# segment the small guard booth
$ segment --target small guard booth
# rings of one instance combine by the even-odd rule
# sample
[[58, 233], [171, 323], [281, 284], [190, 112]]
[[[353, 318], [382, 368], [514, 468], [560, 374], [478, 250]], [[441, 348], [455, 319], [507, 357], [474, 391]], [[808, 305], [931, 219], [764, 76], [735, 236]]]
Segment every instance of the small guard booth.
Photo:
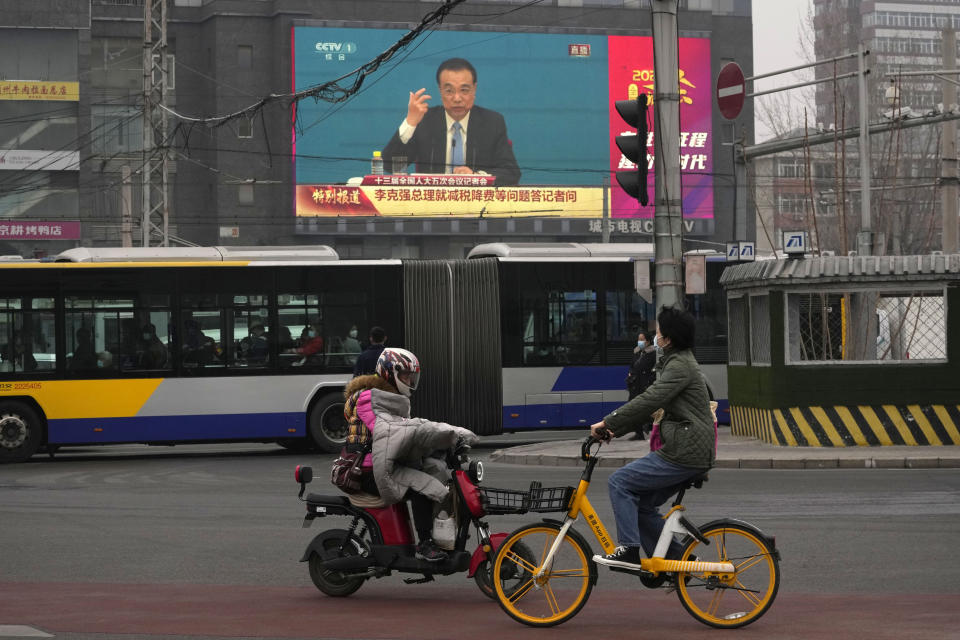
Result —
[[754, 436], [774, 445], [825, 447], [903, 445], [960, 445], [960, 255], [937, 254], [917, 256], [830, 256], [765, 260], [728, 267], [720, 279], [728, 298], [729, 397], [733, 435]]

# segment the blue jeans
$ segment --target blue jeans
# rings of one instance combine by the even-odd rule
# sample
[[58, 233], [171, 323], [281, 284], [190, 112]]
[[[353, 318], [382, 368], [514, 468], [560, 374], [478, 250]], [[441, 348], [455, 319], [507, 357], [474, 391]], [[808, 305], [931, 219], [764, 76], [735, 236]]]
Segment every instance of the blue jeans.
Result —
[[[617, 527], [619, 545], [629, 547], [642, 546], [648, 557], [652, 556], [664, 524], [658, 508], [679, 490], [679, 485], [691, 477], [698, 475], [703, 471], [669, 462], [654, 452], [629, 463], [612, 474], [609, 479], [609, 492]], [[678, 545], [673, 543], [674, 551]]]

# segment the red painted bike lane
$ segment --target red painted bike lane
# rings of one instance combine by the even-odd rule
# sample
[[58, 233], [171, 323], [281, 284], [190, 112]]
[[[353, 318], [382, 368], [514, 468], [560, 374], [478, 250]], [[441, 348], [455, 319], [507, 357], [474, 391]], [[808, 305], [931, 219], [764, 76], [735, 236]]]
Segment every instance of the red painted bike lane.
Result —
[[[307, 585], [302, 587], [267, 587], [226, 585], [63, 583], [0, 583], [0, 625], [27, 625], [52, 634], [159, 635], [190, 636], [403, 640], [502, 639], [545, 637], [555, 640], [592, 637], [625, 638], [662, 637], [669, 633], [682, 638], [717, 637], [718, 633], [689, 617], [673, 594], [643, 590], [604, 591], [597, 589], [579, 615], [561, 626], [536, 630], [516, 623], [473, 587], [424, 585], [368, 584], [350, 598], [328, 598]], [[781, 594], [764, 618], [736, 632], [737, 637], [790, 639], [823, 638], [861, 638], [901, 640], [906, 637], [935, 640], [960, 638], [960, 594]]]

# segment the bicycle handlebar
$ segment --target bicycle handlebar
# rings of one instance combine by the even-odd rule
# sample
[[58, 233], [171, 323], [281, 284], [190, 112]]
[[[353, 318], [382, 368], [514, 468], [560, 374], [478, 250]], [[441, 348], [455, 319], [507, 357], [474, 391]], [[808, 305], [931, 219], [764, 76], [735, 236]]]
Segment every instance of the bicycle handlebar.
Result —
[[[596, 456], [604, 442], [603, 440], [599, 440], [590, 435], [584, 441], [581, 446], [581, 460], [587, 461]], [[594, 452], [592, 449], [595, 444], [597, 449]]]

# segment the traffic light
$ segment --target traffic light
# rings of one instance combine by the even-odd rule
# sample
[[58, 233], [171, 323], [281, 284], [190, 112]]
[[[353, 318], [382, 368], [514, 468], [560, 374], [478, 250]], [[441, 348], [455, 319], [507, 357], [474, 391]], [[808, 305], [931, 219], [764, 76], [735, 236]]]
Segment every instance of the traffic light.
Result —
[[646, 149], [647, 133], [647, 97], [645, 93], [640, 93], [636, 99], [616, 101], [615, 106], [617, 111], [623, 120], [632, 127], [636, 127], [638, 133], [617, 136], [615, 140], [618, 147], [625, 157], [635, 163], [637, 167], [635, 171], [616, 171], [616, 179], [623, 190], [632, 197], [637, 199], [641, 206], [646, 206], [648, 202], [647, 177], [648, 166]]

